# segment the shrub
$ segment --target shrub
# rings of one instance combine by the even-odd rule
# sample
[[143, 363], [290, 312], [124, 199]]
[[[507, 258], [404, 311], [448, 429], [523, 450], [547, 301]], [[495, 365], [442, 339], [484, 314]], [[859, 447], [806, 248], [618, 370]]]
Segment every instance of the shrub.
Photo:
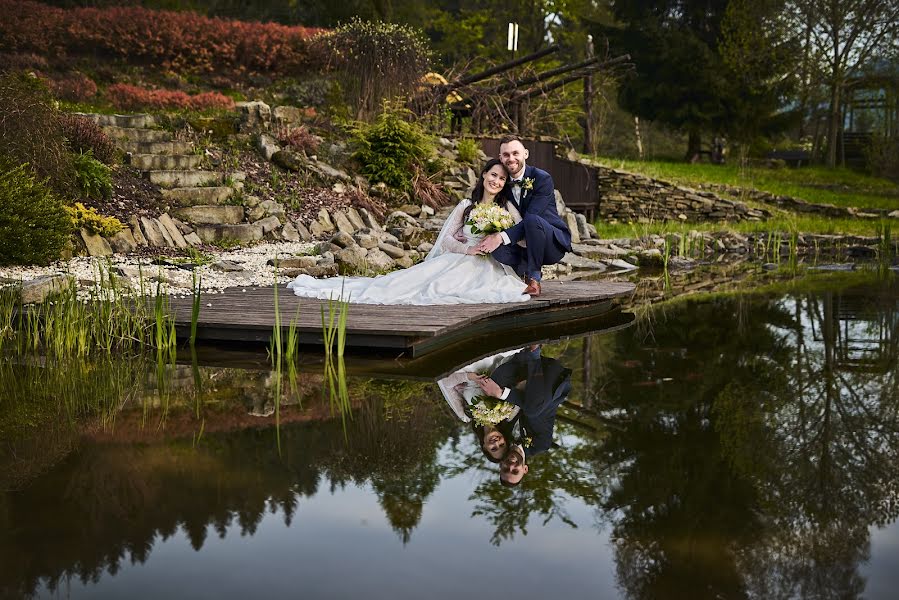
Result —
[[234, 107], [234, 101], [229, 97], [217, 92], [207, 92], [192, 96], [182, 91], [176, 90], [151, 90], [128, 84], [113, 84], [106, 89], [106, 97], [115, 108], [126, 110], [131, 110], [147, 108], [166, 109], [186, 109], [203, 110], [217, 108], [230, 108]]
[[876, 136], [872, 140], [865, 152], [866, 165], [870, 172], [874, 175], [895, 180], [899, 180], [899, 138], [886, 138], [882, 136]]
[[428, 69], [431, 53], [426, 38], [420, 30], [402, 24], [379, 22], [368, 22], [356, 19], [319, 38], [316, 42], [325, 49], [329, 66], [336, 69], [348, 101], [356, 108], [356, 119], [366, 118], [375, 112], [383, 100], [405, 95], [413, 92]]
[[456, 148], [459, 160], [466, 163], [473, 164], [479, 159], [479, 152], [480, 148], [478, 144], [474, 139], [468, 138], [463, 138], [458, 141]]
[[313, 134], [303, 125], [298, 127], [281, 129], [278, 133], [278, 140], [280, 144], [290, 147], [291, 149], [301, 151], [307, 154], [315, 154], [321, 142], [321, 138]]
[[98, 89], [94, 81], [82, 73], [76, 72], [49, 79], [49, 87], [55, 97], [64, 100], [75, 102], [83, 102], [96, 96]]
[[135, 63], [154, 65], [166, 70], [210, 73], [223, 70], [288, 73], [303, 69], [310, 65], [308, 40], [321, 30], [268, 23], [245, 22], [207, 17], [188, 11], [154, 10], [133, 6], [122, 7], [62, 9], [27, 0], [0, 0], [0, 52], [31, 52], [50, 57], [85, 54], [118, 58]]
[[59, 112], [52, 106], [52, 99], [45, 85], [35, 77], [25, 74], [11, 73], [0, 77], [0, 149], [15, 165], [28, 164], [41, 181], [47, 180], [50, 186], [63, 197], [72, 188], [73, 172], [72, 158], [67, 149]]
[[75, 153], [86, 153], [91, 152], [96, 159], [107, 165], [112, 165], [118, 162], [119, 151], [114, 142], [107, 136], [99, 125], [87, 118], [78, 115], [64, 114], [61, 118], [61, 123], [68, 148]]
[[93, 233], [106, 237], [112, 236], [123, 229], [123, 225], [117, 218], [110, 216], [104, 216], [100, 214], [93, 208], [87, 208], [81, 202], [76, 202], [73, 206], [64, 208], [70, 219], [73, 227], [76, 229], [84, 228]]
[[58, 258], [71, 233], [71, 223], [57, 195], [43, 182], [37, 179], [26, 164], [12, 167], [10, 160], [0, 160], [0, 264], [46, 264]]
[[95, 199], [108, 198], [112, 191], [112, 173], [111, 168], [94, 158], [92, 152], [89, 152], [74, 154], [75, 178], [79, 188], [86, 197]]
[[412, 113], [408, 110], [385, 102], [381, 112], [372, 124], [360, 124], [354, 131], [355, 141], [357, 148], [352, 157], [360, 163], [360, 171], [374, 183], [382, 182], [394, 189], [409, 191], [412, 186], [412, 174], [414, 165], [423, 163], [433, 152], [433, 144], [419, 125], [411, 121]]

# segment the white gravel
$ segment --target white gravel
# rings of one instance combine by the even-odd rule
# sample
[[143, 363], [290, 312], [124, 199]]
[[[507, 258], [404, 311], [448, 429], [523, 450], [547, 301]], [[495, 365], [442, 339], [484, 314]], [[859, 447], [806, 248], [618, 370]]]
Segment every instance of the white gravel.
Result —
[[[136, 273], [121, 277], [129, 280], [133, 290], [140, 290], [140, 277], [136, 272], [139, 265], [143, 273], [145, 290], [156, 289], [155, 279], [161, 275], [164, 289], [173, 296], [191, 296], [194, 273], [190, 270], [174, 266], [153, 264], [150, 258], [124, 255], [114, 255], [108, 258], [76, 257], [66, 261], [59, 261], [46, 267], [28, 266], [0, 266], [0, 279], [4, 278], [17, 281], [27, 281], [44, 275], [67, 274], [86, 285], [80, 286], [90, 288], [89, 281], [97, 282], [100, 277], [108, 278], [108, 272], [122, 266]], [[266, 263], [271, 259], [281, 259], [308, 254], [315, 243], [273, 242], [227, 251], [217, 251], [203, 253], [212, 257], [212, 263], [197, 267], [195, 271], [201, 282], [203, 294], [214, 294], [231, 287], [270, 286], [275, 282], [275, 268]], [[243, 267], [244, 271], [226, 272], [213, 269], [212, 264], [221, 260], [230, 261]], [[287, 284], [292, 278], [278, 275], [277, 280], [279, 284]], [[187, 263], [191, 259], [180, 257]]]

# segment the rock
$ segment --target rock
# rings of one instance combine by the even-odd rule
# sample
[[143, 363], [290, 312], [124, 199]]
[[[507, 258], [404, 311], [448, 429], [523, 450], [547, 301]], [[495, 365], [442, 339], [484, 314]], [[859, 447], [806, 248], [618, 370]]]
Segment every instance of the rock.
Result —
[[359, 213], [365, 226], [371, 229], [372, 231], [377, 232], [383, 231], [383, 229], [373, 215], [366, 209], [360, 207]]
[[328, 254], [334, 255], [341, 250], [341, 247], [334, 244], [329, 241], [322, 241], [317, 244], [316, 248], [320, 256], [324, 257]]
[[291, 277], [295, 277], [302, 274], [317, 278], [332, 277], [338, 275], [338, 266], [334, 263], [324, 265], [316, 265], [303, 268], [285, 268], [280, 274]]
[[660, 267], [663, 266], [663, 257], [661, 251], [655, 248], [639, 251], [638, 257], [640, 266], [656, 266]]
[[186, 242], [191, 246], [200, 246], [203, 242], [195, 232], [192, 232], [184, 236]]
[[579, 235], [580, 239], [588, 239], [591, 237], [589, 229], [587, 227], [588, 223], [586, 218], [583, 214], [575, 213], [575, 217], [577, 225]]
[[762, 265], [762, 269], [768, 271], [773, 271], [778, 269], [779, 267], [777, 264], [768, 262], [770, 263], [765, 263]]
[[435, 215], [435, 209], [430, 206], [423, 204], [420, 208], [420, 217], [423, 218], [427, 217], [431, 217]]
[[[310, 256], [300, 256], [280, 259], [276, 262], [279, 269], [298, 268], [303, 269], [316, 266], [319, 258], [320, 257], [312, 255]], [[275, 259], [268, 259], [267, 264], [271, 266], [275, 265]]]
[[264, 235], [263, 228], [257, 223], [252, 224], [243, 224], [231, 225], [227, 224], [219, 225], [206, 225], [198, 226], [196, 232], [201, 239], [206, 242], [213, 242], [224, 240], [234, 241], [241, 243], [262, 240]]
[[389, 195], [389, 188], [382, 181], [371, 186], [369, 190], [369, 195], [377, 197], [385, 197]]
[[257, 148], [261, 154], [267, 161], [271, 161], [274, 154], [281, 150], [280, 146], [274, 137], [266, 133], [261, 133], [257, 139]]
[[402, 211], [395, 211], [390, 213], [385, 221], [385, 227], [390, 228], [418, 227], [418, 222], [409, 214]]
[[332, 189], [333, 192], [339, 195], [345, 194], [347, 190], [345, 184], [341, 182], [336, 182], [338, 183], [333, 184]]
[[186, 235], [192, 232], [192, 228], [177, 218], [172, 215], [172, 221], [181, 233], [182, 235]]
[[600, 237], [596, 228], [594, 224], [590, 223], [587, 223], [587, 228], [588, 234], [587, 239], [581, 240], [586, 242], [590, 239], [597, 239]]
[[256, 221], [253, 225], [257, 225], [262, 228], [263, 235], [271, 233], [277, 230], [281, 227], [281, 222], [276, 216], [270, 216], [263, 219]]
[[353, 207], [349, 207], [346, 211], [346, 216], [350, 223], [351, 223], [355, 230], [359, 230], [367, 227], [359, 212]]
[[335, 230], [335, 226], [332, 220], [330, 215], [326, 209], [322, 208], [318, 214], [318, 221], [322, 226], [324, 230], [330, 232]]
[[385, 243], [379, 243], [378, 248], [386, 254], [393, 259], [399, 259], [407, 255], [406, 254], [405, 251], [401, 248]]
[[376, 271], [381, 272], [388, 271], [394, 267], [394, 260], [384, 252], [378, 248], [374, 248], [367, 253], [366, 259], [370, 268]]
[[604, 263], [578, 256], [572, 253], [566, 253], [559, 263], [570, 266], [574, 270], [594, 270], [602, 272], [608, 269]]
[[274, 122], [279, 125], [294, 125], [302, 122], [304, 114], [303, 110], [297, 107], [285, 105], [275, 107], [272, 111], [272, 114]]
[[241, 133], [253, 132], [261, 130], [267, 131], [270, 127], [272, 114], [270, 106], [264, 102], [257, 100], [256, 101], [236, 103], [236, 106], [240, 112], [240, 118], [239, 129]]
[[335, 211], [333, 215], [333, 221], [337, 229], [342, 232], [350, 234], [354, 233], [356, 229], [343, 211]]
[[80, 229], [80, 236], [83, 241], [89, 256], [100, 257], [111, 256], [113, 252], [112, 248], [107, 240], [100, 235], [94, 234], [85, 229]]
[[412, 258], [404, 256], [400, 258], [394, 259], [396, 266], [403, 268], [408, 268], [414, 265]]
[[335, 253], [335, 259], [340, 267], [340, 272], [345, 273], [352, 273], [365, 271], [367, 267], [366, 257], [367, 251], [359, 246], [355, 245], [354, 246], [342, 249]]
[[166, 213], [158, 217], [158, 221], [164, 228], [163, 237], [167, 231], [175, 247], [183, 249], [188, 247], [188, 245], [179, 229], [170, 216]]
[[370, 234], [357, 232], [353, 237], [357, 244], [364, 248], [369, 249], [378, 247], [379, 242], [378, 238]]
[[169, 245], [165, 239], [156, 220], [149, 217], [145, 217], [141, 216], [140, 221], [144, 235], [146, 235], [149, 245], [157, 247], [165, 247]]
[[415, 205], [407, 204], [399, 207], [396, 211], [404, 213], [412, 217], [418, 217], [421, 213], [421, 207]]
[[433, 249], [433, 244], [432, 244], [428, 242], [422, 242], [417, 248], [417, 250], [421, 253], [426, 255], [427, 254]]
[[139, 246], [145, 246], [149, 244], [141, 229], [140, 223], [136, 215], [129, 218], [128, 223], [130, 225], [134, 239]]
[[673, 256], [669, 258], [668, 265], [668, 270], [684, 270], [692, 268], [695, 266], [695, 261], [688, 257], [677, 256]]
[[327, 178], [332, 179], [338, 179], [344, 181], [352, 181], [352, 178], [345, 172], [319, 160], [310, 161], [310, 166], [312, 167]]
[[68, 275], [61, 275], [57, 274], [40, 276], [30, 280], [22, 282], [20, 292], [21, 301], [23, 304], [40, 303], [44, 302], [48, 297], [63, 291], [74, 283], [74, 278]]
[[220, 260], [210, 265], [213, 270], [224, 272], [245, 272], [245, 268], [239, 264], [232, 261]]
[[245, 216], [245, 212], [243, 206], [204, 206], [195, 206], [172, 209], [171, 214], [190, 223], [197, 224], [235, 224], [243, 222]]
[[303, 223], [299, 221], [295, 221], [294, 226], [299, 236], [299, 241], [308, 241], [312, 239], [312, 235], [310, 231], [306, 227]]
[[613, 259], [604, 262], [609, 265], [624, 271], [629, 271], [637, 269], [637, 266], [631, 263], [621, 259]]
[[577, 220], [575, 214], [569, 211], [564, 214], [563, 219], [566, 223], [570, 231], [573, 244], [577, 244], [581, 242], [579, 233]]
[[251, 222], [258, 221], [268, 217], [274, 217], [281, 221], [286, 220], [286, 213], [283, 205], [273, 200], [266, 200], [261, 202], [256, 206], [250, 209], [247, 216]]
[[339, 231], [331, 237], [330, 242], [335, 245], [341, 248], [346, 248], [358, 245], [353, 237], [353, 236], [348, 233], [341, 231]]
[[309, 229], [311, 238], [318, 238], [327, 232], [322, 225], [320, 221], [313, 221], [310, 225]]
[[890, 218], [894, 218], [899, 219], [899, 210], [893, 210], [895, 211], [891, 211], [887, 216]]
[[247, 195], [243, 197], [243, 205], [249, 208], [253, 208], [259, 205], [262, 201], [261, 197], [254, 195]]
[[123, 229], [111, 237], [108, 241], [114, 252], [117, 253], [126, 254], [134, 251], [137, 247], [137, 243], [129, 227], [124, 227]]
[[296, 228], [290, 223], [283, 224], [281, 231], [281, 239], [292, 242], [300, 242], [300, 236]]
[[561, 194], [558, 189], [554, 190], [554, 195], [557, 211], [559, 215], [564, 215], [566, 207]]
[[290, 150], [280, 150], [271, 155], [271, 162], [274, 164], [287, 170], [296, 172], [301, 170], [305, 162], [301, 155]]

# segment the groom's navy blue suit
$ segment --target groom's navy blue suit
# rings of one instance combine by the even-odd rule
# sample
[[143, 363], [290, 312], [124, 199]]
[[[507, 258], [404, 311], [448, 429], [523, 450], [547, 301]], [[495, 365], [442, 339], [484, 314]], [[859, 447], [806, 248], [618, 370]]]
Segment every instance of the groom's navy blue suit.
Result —
[[[496, 260], [514, 268], [519, 275], [525, 275], [540, 281], [541, 266], [558, 263], [566, 252], [571, 251], [571, 235], [569, 229], [559, 215], [556, 208], [553, 180], [547, 172], [532, 166], [526, 166], [522, 180], [533, 180], [533, 189], [522, 189], [517, 207], [522, 217], [522, 221], [504, 232], [512, 243], [501, 245], [491, 253]], [[512, 190], [512, 181], [510, 177], [502, 194], [511, 202], [516, 204]], [[526, 241], [527, 247], [523, 248], [516, 243], [522, 239]]]
[[[554, 425], [558, 407], [567, 397], [571, 390], [571, 370], [563, 366], [556, 358], [542, 357], [540, 349], [532, 351], [525, 349], [516, 354], [508, 361], [500, 366], [491, 374], [491, 378], [502, 387], [511, 389], [506, 401], [520, 407], [519, 420], [524, 435], [533, 437], [531, 445], [524, 449], [527, 457], [546, 451], [552, 446]], [[519, 384], [524, 381], [523, 389]]]

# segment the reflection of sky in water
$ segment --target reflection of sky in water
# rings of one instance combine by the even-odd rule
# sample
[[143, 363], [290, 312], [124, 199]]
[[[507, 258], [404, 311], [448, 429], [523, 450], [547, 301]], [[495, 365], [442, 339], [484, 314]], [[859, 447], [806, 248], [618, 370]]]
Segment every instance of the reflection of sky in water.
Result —
[[864, 597], [873, 599], [888, 598], [895, 598], [899, 590], [899, 522], [895, 522], [884, 528], [871, 528], [871, 558], [868, 563], [860, 566], [859, 570], [861, 574], [867, 581]]
[[[576, 530], [556, 520], [543, 527], [539, 518], [533, 519], [527, 536], [520, 535], [496, 548], [489, 543], [491, 527], [479, 518], [470, 516], [472, 502], [467, 500], [478, 477], [467, 473], [442, 481], [425, 505], [422, 519], [405, 547], [391, 528], [371, 489], [351, 486], [329, 493], [323, 490], [310, 498], [300, 498], [292, 524], [287, 528], [281, 510], [266, 515], [253, 535], [240, 536], [240, 525], [232, 524], [222, 540], [211, 526], [200, 553], [193, 550], [182, 529], [165, 541], [157, 537], [147, 563], [133, 565], [126, 561], [114, 578], [105, 572], [98, 584], [85, 585], [73, 580], [69, 590], [60, 585], [58, 596], [76, 598], [249, 598], [261, 593], [308, 598], [343, 598], [353, 596], [377, 598], [408, 598], [413, 597], [456, 598], [478, 595], [496, 586], [514, 590], [514, 598], [554, 597], [562, 589], [569, 598], [616, 598], [613, 558], [605, 536], [591, 526], [595, 519], [593, 510], [575, 499], [568, 499], [568, 513], [579, 526]], [[38, 596], [48, 595], [47, 589], [40, 589]]]

